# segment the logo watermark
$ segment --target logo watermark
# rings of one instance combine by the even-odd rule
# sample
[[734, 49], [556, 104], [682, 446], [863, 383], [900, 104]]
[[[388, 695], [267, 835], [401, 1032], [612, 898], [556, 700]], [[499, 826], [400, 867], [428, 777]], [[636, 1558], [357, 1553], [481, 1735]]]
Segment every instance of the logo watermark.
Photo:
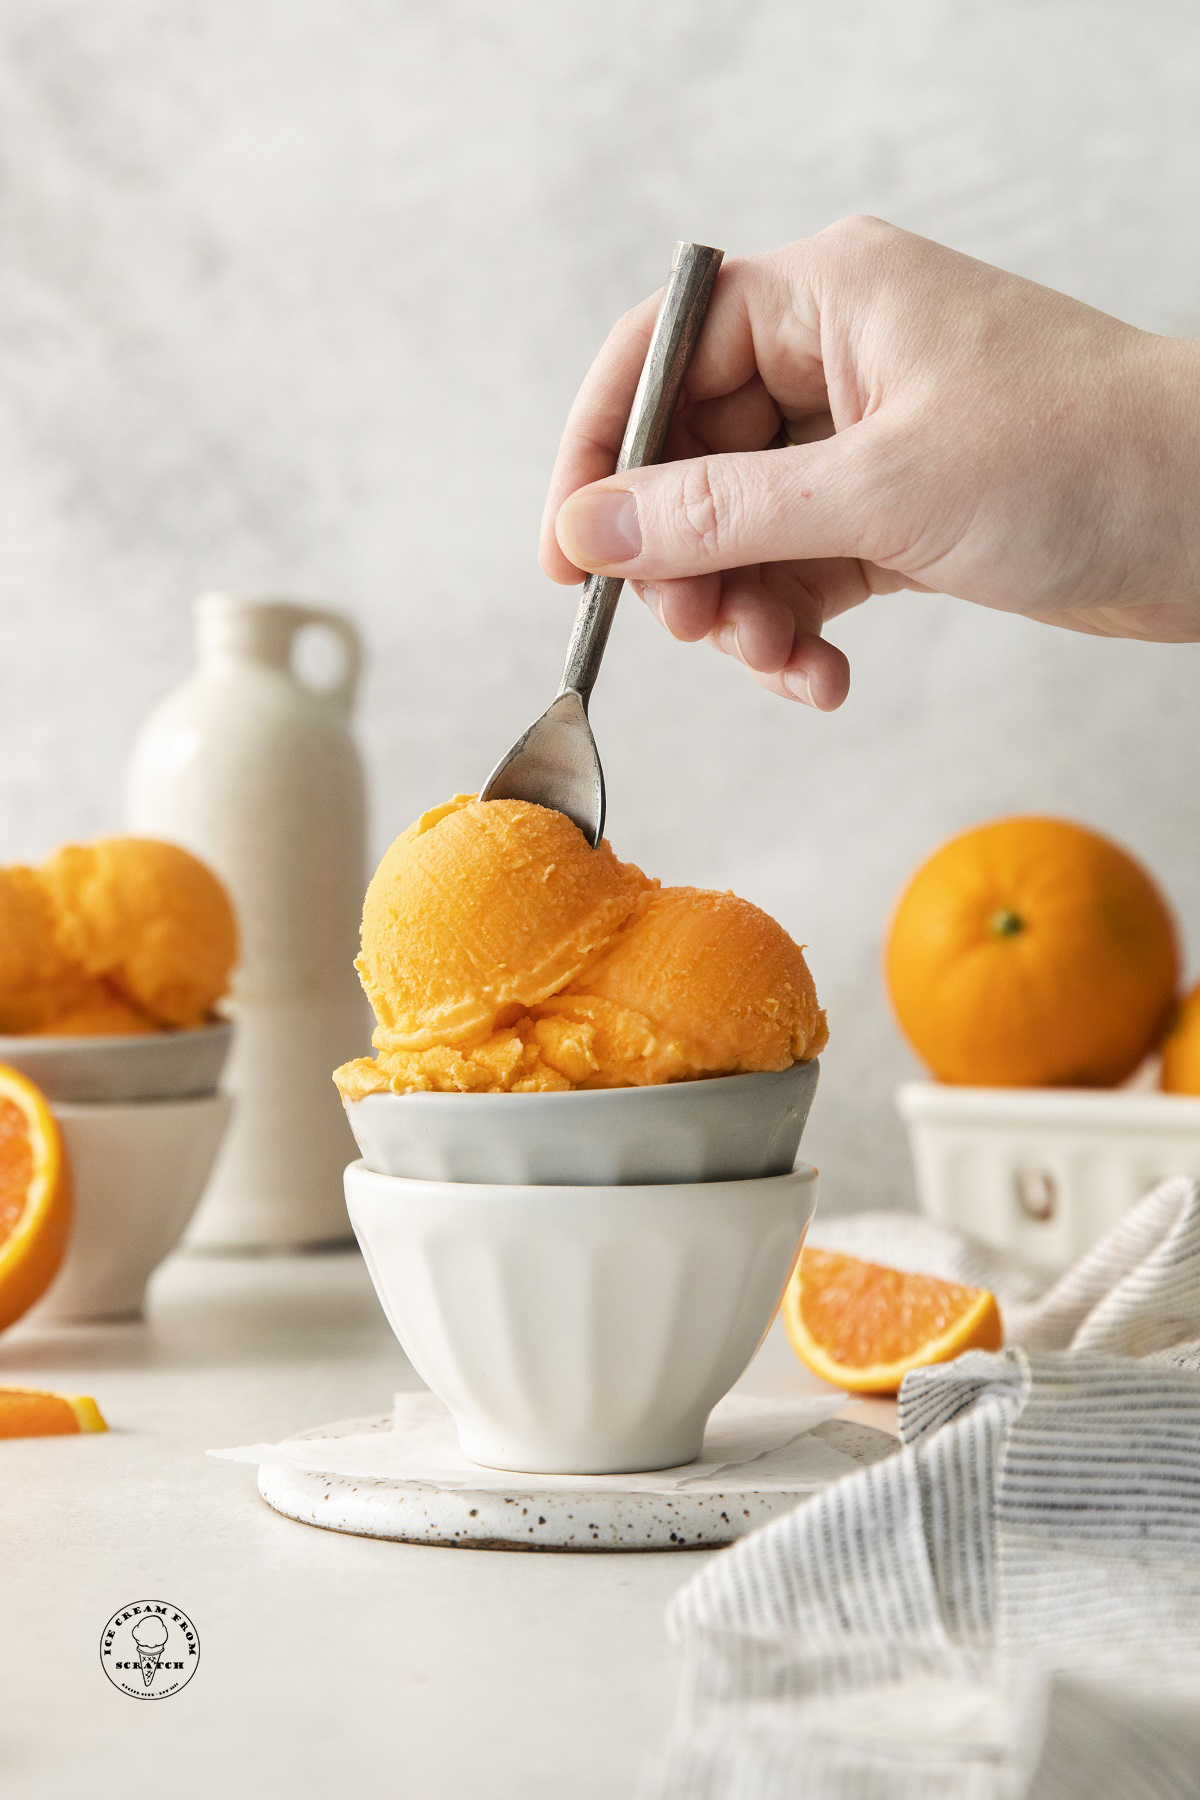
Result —
[[199, 1637], [191, 1618], [169, 1602], [142, 1600], [122, 1606], [105, 1625], [100, 1648], [102, 1667], [112, 1684], [135, 1699], [159, 1700], [179, 1692], [193, 1676], [199, 1663]]

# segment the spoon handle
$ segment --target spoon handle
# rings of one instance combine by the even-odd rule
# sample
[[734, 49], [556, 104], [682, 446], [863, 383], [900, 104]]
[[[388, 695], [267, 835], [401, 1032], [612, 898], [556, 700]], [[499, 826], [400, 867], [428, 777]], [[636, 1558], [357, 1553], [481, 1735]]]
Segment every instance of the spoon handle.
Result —
[[[616, 472], [652, 464], [661, 453], [688, 366], [710, 299], [723, 251], [682, 241], [677, 244], [617, 461]], [[597, 678], [624, 578], [592, 574], [586, 580], [575, 619], [559, 692], [578, 692], [586, 706]]]

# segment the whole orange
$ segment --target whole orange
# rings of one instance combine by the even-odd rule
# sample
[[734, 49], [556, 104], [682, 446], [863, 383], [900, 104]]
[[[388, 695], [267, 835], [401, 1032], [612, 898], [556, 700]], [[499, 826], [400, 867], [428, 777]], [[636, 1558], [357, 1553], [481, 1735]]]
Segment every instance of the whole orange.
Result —
[[1180, 1094], [1200, 1095], [1200, 984], [1183, 999], [1163, 1045], [1160, 1085], [1164, 1091]]
[[916, 1052], [941, 1081], [998, 1086], [1110, 1085], [1128, 1076], [1158, 1039], [1170, 1015], [1178, 978], [1177, 936], [1170, 909], [1147, 872], [1117, 844], [1082, 826], [1052, 818], [1018, 817], [983, 825], [949, 841], [919, 869], [902, 895], [892, 921], [886, 948], [886, 978], [898, 1021]]

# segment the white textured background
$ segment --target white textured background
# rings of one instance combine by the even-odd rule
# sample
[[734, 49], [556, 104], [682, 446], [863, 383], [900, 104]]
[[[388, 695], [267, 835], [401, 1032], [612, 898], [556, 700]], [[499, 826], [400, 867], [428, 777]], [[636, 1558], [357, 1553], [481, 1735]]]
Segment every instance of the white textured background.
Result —
[[[0, 856], [40, 856], [62, 838], [118, 825], [123, 765], [139, 718], [190, 663], [190, 596], [203, 587], [285, 592], [342, 603], [367, 632], [373, 661], [361, 716], [379, 848], [423, 806], [474, 783], [554, 690], [574, 599], [538, 574], [534, 547], [545, 478], [576, 382], [615, 314], [660, 282], [677, 235], [753, 251], [808, 233], [847, 211], [871, 210], [1167, 333], [1200, 333], [1200, 12], [1186, 0], [828, 0], [493, 0], [213, 0], [188, 8], [144, 0], [0, 0]], [[810, 1140], [830, 1206], [904, 1200], [910, 1179], [889, 1091], [911, 1065], [889, 1021], [878, 975], [879, 944], [892, 896], [915, 861], [951, 830], [1010, 809], [1062, 810], [1117, 834], [1158, 869], [1200, 957], [1200, 759], [1195, 698], [1200, 649], [1088, 641], [936, 598], [897, 596], [836, 624], [855, 671], [849, 704], [826, 719], [761, 694], [731, 662], [670, 644], [634, 600], [623, 605], [594, 707], [617, 850], [667, 878], [739, 889], [806, 939], [834, 1032]]]

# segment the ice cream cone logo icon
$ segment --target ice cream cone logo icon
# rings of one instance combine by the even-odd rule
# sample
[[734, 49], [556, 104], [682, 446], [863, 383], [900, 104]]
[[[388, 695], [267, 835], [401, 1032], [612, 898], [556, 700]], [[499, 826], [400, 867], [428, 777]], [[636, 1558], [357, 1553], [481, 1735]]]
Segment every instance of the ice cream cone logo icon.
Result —
[[151, 1686], [167, 1641], [168, 1629], [162, 1618], [157, 1615], [152, 1615], [141, 1620], [133, 1626], [132, 1636], [137, 1649], [137, 1655], [143, 1681], [147, 1689]]
[[129, 1697], [144, 1701], [159, 1701], [178, 1693], [188, 1684], [198, 1669], [200, 1647], [198, 1630], [189, 1616], [174, 1603], [152, 1599], [131, 1601], [112, 1615], [102, 1632], [100, 1650], [101, 1665], [109, 1681]]

